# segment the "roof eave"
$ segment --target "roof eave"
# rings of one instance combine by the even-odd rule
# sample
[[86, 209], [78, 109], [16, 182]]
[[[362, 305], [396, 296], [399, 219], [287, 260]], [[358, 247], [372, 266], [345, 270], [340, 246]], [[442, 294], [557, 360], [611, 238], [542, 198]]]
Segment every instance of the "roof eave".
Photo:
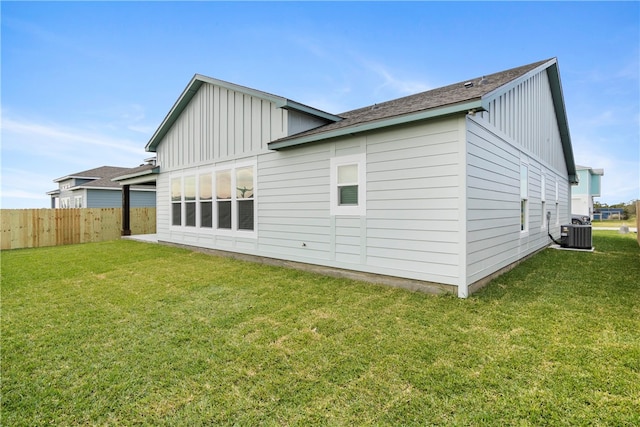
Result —
[[185, 89], [149, 141], [145, 147], [146, 152], [155, 152], [158, 145], [195, 95], [201, 86], [206, 83], [225, 88], [234, 91], [239, 92], [271, 102], [277, 107], [290, 110], [294, 110], [333, 122], [341, 120], [343, 118], [299, 103], [285, 98], [243, 86], [198, 74], [195, 74]]
[[480, 98], [459, 103], [435, 108], [404, 115], [396, 116], [380, 120], [367, 122], [325, 132], [283, 140], [277, 140], [268, 144], [268, 148], [274, 150], [278, 150], [333, 138], [382, 128], [406, 123], [438, 117], [474, 110], [478, 110], [482, 108], [481, 100]]
[[60, 178], [54, 179], [53, 182], [59, 182], [71, 179], [87, 179], [91, 180], [100, 179], [101, 177], [84, 176], [80, 175], [69, 175]]
[[482, 98], [482, 103], [483, 109], [488, 109], [490, 102], [509, 91], [520, 84], [524, 81], [541, 72], [546, 71], [549, 80], [556, 119], [558, 125], [562, 147], [570, 183], [575, 184], [579, 183], [573, 153], [566, 112], [559, 72], [556, 58], [553, 58], [539, 66], [486, 94]]
[[289, 110], [293, 110], [301, 112], [310, 115], [322, 118], [332, 122], [336, 122], [344, 119], [339, 116], [320, 110], [308, 106], [288, 99], [286, 99], [284, 103], [279, 107]]
[[116, 177], [110, 180], [114, 182], [117, 182], [121, 185], [128, 185], [145, 184], [157, 181], [157, 176], [161, 167], [157, 166], [154, 168], [135, 173], [125, 175]]

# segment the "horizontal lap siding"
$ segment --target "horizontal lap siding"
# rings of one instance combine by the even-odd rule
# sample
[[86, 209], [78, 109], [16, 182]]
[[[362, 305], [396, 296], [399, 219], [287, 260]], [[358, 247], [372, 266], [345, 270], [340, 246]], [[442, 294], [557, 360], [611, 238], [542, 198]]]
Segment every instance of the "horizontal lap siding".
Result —
[[[470, 284], [498, 270], [547, 245], [550, 241], [547, 235], [547, 228], [543, 226], [541, 176], [545, 175], [545, 211], [552, 211], [551, 231], [559, 235], [555, 217], [555, 183], [558, 182], [561, 218], [559, 223], [563, 223], [566, 217], [568, 181], [566, 175], [541, 161], [514, 141], [508, 140], [508, 136], [496, 129], [489, 130], [485, 121], [468, 118], [467, 126], [467, 283]], [[526, 163], [528, 170], [528, 196], [529, 230], [522, 234], [520, 230], [520, 171], [521, 163]]]
[[265, 154], [258, 159], [258, 244], [260, 255], [297, 260], [317, 261], [330, 260], [332, 251], [331, 224], [329, 216], [329, 146], [325, 144]]
[[448, 119], [381, 132], [367, 137], [367, 199], [366, 242], [367, 264], [394, 274], [455, 285], [460, 274], [459, 261], [460, 242], [459, 199], [459, 182], [460, 164], [458, 123], [456, 119]]

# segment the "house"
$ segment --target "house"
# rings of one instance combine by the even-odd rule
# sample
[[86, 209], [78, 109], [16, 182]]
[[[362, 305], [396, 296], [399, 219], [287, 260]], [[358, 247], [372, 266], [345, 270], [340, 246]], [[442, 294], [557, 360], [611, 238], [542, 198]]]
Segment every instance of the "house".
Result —
[[[149, 159], [147, 163], [138, 167], [130, 168], [107, 166], [103, 166], [61, 177], [54, 180], [59, 185], [58, 189], [45, 193], [51, 197], [51, 208], [91, 208], [122, 207], [123, 199], [121, 185], [113, 179], [120, 176], [133, 174], [137, 175], [152, 170], [155, 166], [155, 159]], [[145, 183], [132, 188], [130, 199], [131, 207], [155, 207], [156, 200], [155, 191], [155, 186]]]
[[599, 197], [601, 192], [601, 178], [604, 174], [604, 169], [594, 169], [590, 167], [576, 165], [576, 169], [579, 183], [571, 188], [572, 204], [572, 214], [589, 216], [593, 221], [594, 217], [594, 197]]
[[328, 113], [280, 96], [195, 74], [145, 147], [157, 155], [157, 232], [159, 241], [229, 253], [242, 257], [300, 265], [362, 275], [368, 279], [425, 291], [452, 292], [464, 298], [494, 277], [550, 243], [547, 229], [558, 238], [561, 224], [570, 222], [570, 187], [577, 179], [557, 60], [553, 58], [340, 114]]

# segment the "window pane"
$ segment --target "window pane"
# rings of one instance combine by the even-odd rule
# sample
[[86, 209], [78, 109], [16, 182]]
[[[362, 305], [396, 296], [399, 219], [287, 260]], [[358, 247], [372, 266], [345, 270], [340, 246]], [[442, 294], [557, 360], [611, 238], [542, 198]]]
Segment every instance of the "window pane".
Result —
[[350, 165], [338, 166], [338, 184], [351, 184], [358, 183], [358, 165], [356, 164]]
[[184, 184], [185, 201], [186, 200], [195, 200], [196, 196], [196, 180], [194, 176], [188, 176], [190, 177], [185, 177]]
[[527, 230], [527, 200], [522, 198], [521, 203], [521, 231], [523, 231]]
[[225, 229], [231, 229], [231, 201], [217, 201], [218, 213], [218, 228]]
[[200, 196], [200, 200], [212, 200], [212, 174], [205, 174], [200, 176], [199, 189]]
[[172, 203], [172, 225], [176, 226], [180, 226], [181, 224], [181, 203]]
[[528, 170], [527, 166], [523, 165], [521, 165], [521, 175], [520, 179], [521, 189], [521, 198], [528, 198]]
[[189, 203], [185, 203], [185, 215], [186, 213], [185, 224], [187, 226], [195, 226], [196, 224], [196, 203], [194, 202], [187, 202]]
[[231, 176], [230, 171], [217, 171], [216, 174], [216, 195], [217, 199], [231, 199]]
[[358, 185], [353, 185], [351, 186], [346, 186], [338, 187], [339, 193], [339, 205], [358, 205]]
[[200, 219], [201, 223], [201, 227], [205, 227], [210, 228], [212, 227], [212, 202], [201, 202], [200, 207], [201, 213], [201, 217]]
[[173, 178], [171, 181], [171, 200], [174, 201], [179, 201], [181, 200], [182, 186], [181, 178]]
[[241, 199], [252, 198], [253, 196], [253, 167], [248, 167], [244, 168], [240, 168], [236, 170], [236, 197]]
[[242, 200], [238, 202], [238, 229], [243, 230], [254, 230], [254, 204], [253, 200]]

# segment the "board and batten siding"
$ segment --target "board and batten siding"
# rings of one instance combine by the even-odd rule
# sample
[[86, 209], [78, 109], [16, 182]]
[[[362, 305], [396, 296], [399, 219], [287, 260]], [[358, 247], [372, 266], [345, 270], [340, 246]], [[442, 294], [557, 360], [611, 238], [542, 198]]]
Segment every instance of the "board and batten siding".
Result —
[[157, 160], [164, 172], [243, 157], [266, 151], [268, 142], [288, 135], [287, 110], [277, 107], [270, 101], [215, 85], [204, 83], [157, 147]]
[[505, 93], [491, 101], [487, 110], [476, 115], [504, 133], [511, 140], [558, 171], [566, 170], [566, 166], [547, 71], [545, 70], [525, 80]]

